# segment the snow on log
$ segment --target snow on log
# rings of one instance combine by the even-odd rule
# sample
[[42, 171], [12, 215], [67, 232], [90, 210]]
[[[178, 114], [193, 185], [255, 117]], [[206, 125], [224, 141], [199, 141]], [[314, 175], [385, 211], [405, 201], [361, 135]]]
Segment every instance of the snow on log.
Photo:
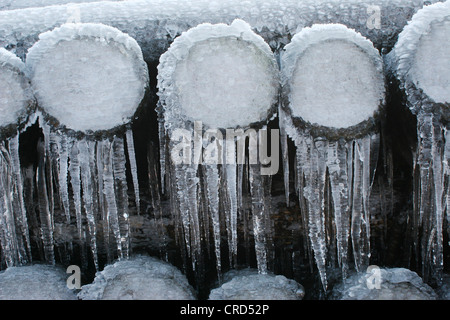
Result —
[[[412, 111], [417, 113], [417, 107], [425, 107], [435, 103], [450, 103], [450, 74], [448, 71], [450, 68], [450, 44], [448, 35], [450, 31], [450, 2], [440, 3], [425, 7], [416, 14], [400, 34], [397, 42], [392, 53], [394, 71], [401, 83], [402, 88], [407, 91], [408, 97]], [[426, 99], [430, 103], [414, 103]]]
[[30, 69], [30, 76], [39, 106], [44, 112], [58, 121], [60, 125], [72, 130], [84, 132], [106, 130], [128, 123], [143, 99], [148, 82], [148, 71], [139, 46], [135, 40], [115, 28], [99, 24], [86, 24], [66, 24], [53, 30], [40, 35], [40, 40], [28, 51], [27, 64]]
[[282, 83], [286, 109], [294, 119], [298, 119], [310, 126], [317, 126], [335, 129], [353, 128], [369, 121], [376, 116], [384, 102], [385, 88], [383, 70], [383, 63], [378, 51], [373, 46], [371, 42], [356, 32], [343, 25], [335, 24], [315, 25], [310, 28], [306, 28], [294, 36], [291, 43], [286, 46], [282, 58]]
[[328, 0], [280, 0], [220, 1], [200, 0], [196, 1], [186, 0], [173, 1], [161, 0], [130, 0], [113, 2], [107, 1], [70, 4], [37, 8], [4, 11], [0, 12], [0, 46], [12, 48], [20, 58], [25, 58], [27, 49], [37, 40], [40, 33], [53, 29], [69, 21], [73, 21], [74, 17], [84, 23], [101, 23], [115, 27], [137, 40], [143, 50], [146, 60], [156, 61], [163, 52], [169, 47], [170, 41], [183, 32], [202, 23], [223, 23], [230, 24], [234, 19], [239, 18], [249, 23], [269, 44], [274, 49], [278, 49], [289, 43], [291, 36], [303, 28], [318, 23], [340, 23], [358, 31], [373, 42], [377, 48], [392, 48], [398, 34], [416, 11], [423, 7], [424, 2], [433, 3], [438, 1], [408, 0], [350, 0], [345, 2]]
[[0, 115], [0, 127], [6, 127], [12, 125], [16, 127], [26, 115], [29, 108], [33, 102], [33, 98], [29, 81], [25, 73], [25, 65], [19, 58], [12, 53], [0, 47]]
[[160, 101], [164, 107], [164, 116], [170, 123], [174, 119], [198, 121], [211, 128], [226, 128], [245, 127], [251, 124], [267, 120], [272, 116], [273, 108], [277, 101], [279, 84], [279, 74], [278, 67], [271, 49], [263, 39], [252, 31], [249, 25], [241, 20], [235, 20], [231, 25], [219, 24], [215, 25], [207, 24], [202, 24], [195, 28], [191, 29], [175, 40], [167, 52], [160, 58], [158, 81]]

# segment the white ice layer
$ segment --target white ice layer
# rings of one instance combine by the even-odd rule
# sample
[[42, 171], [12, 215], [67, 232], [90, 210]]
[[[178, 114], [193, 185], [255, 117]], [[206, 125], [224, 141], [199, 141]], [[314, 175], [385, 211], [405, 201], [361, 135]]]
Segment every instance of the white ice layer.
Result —
[[78, 131], [94, 131], [110, 129], [128, 122], [135, 112], [144, 96], [148, 81], [148, 70], [143, 58], [141, 50], [136, 41], [117, 29], [100, 24], [92, 24], [66, 24], [49, 32], [40, 35], [40, 39], [29, 51], [27, 58], [27, 64], [30, 68], [30, 76], [39, 106], [67, 128]]
[[382, 60], [377, 50], [373, 47], [372, 43], [354, 31], [349, 29], [343, 25], [332, 24], [328, 25], [315, 25], [310, 28], [306, 28], [294, 36], [290, 44], [286, 46], [282, 59], [282, 76], [283, 86], [289, 86], [289, 99], [292, 115], [310, 123], [328, 127], [345, 128], [356, 125], [372, 117], [384, 101], [384, 88], [383, 65]]
[[422, 89], [427, 96], [438, 103], [446, 103], [450, 102], [450, 75], [448, 71], [450, 68], [450, 42], [448, 36], [450, 29], [450, 2], [439, 3], [425, 7], [417, 12], [408, 24], [400, 34], [396, 45], [393, 52], [395, 57], [396, 69], [397, 76], [401, 79], [404, 84], [413, 83], [417, 89]]
[[102, 272], [98, 272], [93, 283], [82, 287], [81, 291], [77, 296], [83, 300], [194, 300], [195, 296], [192, 288], [189, 284], [185, 276], [175, 267], [167, 263], [151, 257], [143, 256], [136, 256], [127, 260], [119, 261], [111, 265], [106, 266]]
[[233, 270], [224, 275], [225, 283], [221, 286], [211, 291], [209, 300], [301, 300], [304, 296], [305, 292], [303, 286], [295, 281], [280, 275], [266, 274], [258, 274], [258, 271], [254, 269], [244, 269], [237, 271]]
[[64, 269], [60, 268], [56, 266], [35, 264], [37, 265], [18, 267], [11, 267], [0, 273], [0, 300], [76, 300], [76, 294], [67, 287], [67, 279], [70, 275], [65, 273]]
[[17, 56], [3, 48], [0, 48], [0, 116], [0, 127], [15, 123], [17, 123], [19, 118], [24, 114], [32, 99], [32, 95], [27, 77], [25, 75], [25, 65]]
[[415, 272], [402, 268], [374, 268], [371, 272], [355, 274], [334, 288], [332, 294], [332, 299], [337, 300], [435, 300], [437, 296], [433, 289], [423, 282], [421, 278]]
[[252, 31], [250, 25], [241, 20], [235, 20], [231, 25], [219, 24], [202, 24], [184, 33], [175, 40], [167, 52], [161, 56], [159, 68], [159, 94], [162, 100], [169, 104], [170, 108], [166, 109], [166, 117], [177, 115], [190, 121], [200, 121], [208, 127], [215, 128], [245, 127], [252, 123], [267, 120], [271, 108], [276, 101], [279, 83], [278, 78], [278, 69], [275, 59], [269, 46], [263, 39]]

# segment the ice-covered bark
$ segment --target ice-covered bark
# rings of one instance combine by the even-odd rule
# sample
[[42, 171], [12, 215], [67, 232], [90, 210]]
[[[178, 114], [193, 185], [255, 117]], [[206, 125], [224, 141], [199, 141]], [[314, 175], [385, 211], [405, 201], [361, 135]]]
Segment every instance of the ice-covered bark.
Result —
[[[355, 267], [359, 272], [369, 265], [370, 253], [370, 215], [369, 200], [378, 158], [378, 151], [380, 143], [376, 125], [378, 114], [383, 111], [385, 89], [384, 85], [383, 64], [379, 54], [370, 41], [344, 25], [328, 25], [316, 25], [304, 29], [293, 37], [292, 41], [281, 54], [282, 82], [284, 97], [279, 109], [284, 168], [288, 169], [286, 138], [290, 136], [296, 147], [295, 188], [298, 194], [304, 227], [306, 227], [311, 249], [325, 290], [327, 286], [326, 268], [329, 262], [339, 264], [344, 279], [349, 273], [349, 249], [351, 241]], [[289, 187], [289, 174], [284, 176], [286, 189]]]
[[135, 38], [143, 49], [146, 59], [157, 61], [160, 55], [177, 35], [201, 23], [230, 23], [237, 18], [247, 21], [274, 49], [278, 49], [289, 42], [290, 37], [301, 28], [317, 23], [341, 23], [360, 32], [371, 40], [378, 47], [393, 47], [396, 36], [415, 12], [427, 2], [433, 3], [437, 1], [405, 0], [392, 1], [388, 0], [352, 0], [343, 2], [331, 0], [287, 0], [253, 0], [244, 2], [239, 0], [221, 1], [200, 0], [195, 2], [188, 0], [172, 1], [156, 0], [111, 1], [62, 5], [42, 8], [34, 8], [0, 12], [0, 45], [12, 44], [17, 54], [24, 57], [28, 48], [36, 41], [39, 34], [54, 28], [79, 17], [81, 23], [101, 23], [115, 27]]

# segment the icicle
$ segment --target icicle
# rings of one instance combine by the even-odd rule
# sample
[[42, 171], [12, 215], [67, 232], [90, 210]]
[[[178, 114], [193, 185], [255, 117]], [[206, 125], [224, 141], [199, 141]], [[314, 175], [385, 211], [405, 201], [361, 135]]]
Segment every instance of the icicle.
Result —
[[281, 125], [280, 126], [280, 137], [282, 157], [283, 175], [284, 181], [285, 195], [287, 208], [290, 205], [289, 196], [290, 191], [289, 186], [289, 165], [288, 142], [288, 136], [286, 132], [284, 123], [286, 115], [282, 108], [279, 108], [279, 116]]
[[213, 230], [215, 251], [216, 257], [216, 263], [217, 273], [220, 281], [221, 277], [221, 230], [220, 226], [219, 205], [219, 175], [217, 165], [212, 164], [212, 165], [204, 165], [205, 172], [207, 196], [209, 210], [212, 223]]
[[14, 176], [13, 181], [15, 188], [14, 196], [17, 198], [16, 213], [16, 219], [18, 220], [20, 228], [21, 236], [25, 243], [23, 245], [24, 247], [21, 260], [21, 263], [26, 263], [31, 260], [31, 245], [30, 241], [27, 217], [27, 213], [25, 205], [24, 196], [23, 183], [20, 160], [19, 155], [19, 132], [14, 137], [9, 140], [9, 149], [11, 161], [12, 171]]
[[1, 204], [0, 204], [2, 219], [1, 223], [2, 229], [2, 235], [1, 240], [3, 252], [7, 267], [15, 266], [19, 264], [18, 247], [15, 227], [14, 214], [11, 201], [11, 196], [12, 192], [11, 187], [11, 181], [12, 177], [9, 153], [5, 146], [3, 140], [0, 145], [0, 149], [1, 153], [0, 158], [1, 163], [0, 189], [0, 198]]
[[266, 247], [264, 210], [264, 189], [262, 183], [260, 174], [261, 170], [260, 165], [250, 164], [249, 178], [252, 201], [252, 210], [253, 230], [255, 242], [255, 248], [258, 270], [259, 274], [267, 274], [267, 256]]
[[[106, 209], [107, 227], [108, 231], [111, 230], [114, 236], [119, 259], [124, 258], [124, 249], [122, 244], [122, 240], [117, 206], [116, 201], [114, 177], [113, 168], [113, 150], [111, 141], [107, 139], [102, 141], [103, 173], [102, 175], [103, 179], [103, 191], [105, 199]], [[104, 235], [107, 237], [107, 234]]]
[[79, 165], [81, 176], [81, 182], [83, 194], [83, 199], [89, 233], [90, 246], [94, 261], [95, 270], [99, 270], [97, 253], [96, 234], [96, 223], [94, 213], [94, 196], [92, 181], [92, 175], [90, 161], [90, 151], [86, 140], [84, 139], [77, 142], [77, 147], [79, 152], [78, 157]]
[[[444, 152], [444, 157], [443, 161], [444, 167], [445, 180], [447, 187], [447, 189], [445, 195], [445, 209], [447, 220], [447, 232], [450, 239], [450, 131], [447, 127], [444, 130], [445, 143]], [[449, 240], [449, 244], [450, 246], [450, 242]]]
[[226, 183], [226, 187], [224, 188], [228, 197], [227, 201], [229, 214], [229, 230], [228, 228], [230, 242], [229, 244], [230, 258], [230, 262], [232, 266], [236, 266], [237, 252], [237, 230], [238, 208], [237, 182], [236, 151], [236, 142], [233, 137], [232, 141], [226, 141], [225, 146], [225, 165], [224, 167]]
[[82, 243], [83, 239], [83, 232], [82, 223], [83, 225], [82, 216], [81, 184], [80, 175], [80, 163], [79, 158], [80, 152], [78, 146], [76, 142], [71, 142], [70, 161], [69, 170], [70, 176], [70, 180], [72, 188], [74, 205], [75, 209], [77, 231], [79, 239]]
[[338, 263], [341, 266], [343, 278], [346, 278], [348, 273], [348, 243], [350, 226], [350, 216], [349, 193], [347, 158], [347, 143], [343, 140], [337, 140], [339, 141], [330, 142], [327, 153], [327, 164], [329, 172], [332, 197], [333, 201], [334, 219], [336, 228], [337, 252]]
[[68, 142], [66, 136], [62, 135], [60, 144], [59, 149], [59, 171], [58, 180], [59, 184], [61, 201], [65, 214], [67, 223], [70, 223], [70, 206], [68, 188], [68, 160], [69, 158], [68, 153], [69, 147]]
[[101, 218], [102, 224], [103, 238], [107, 261], [110, 264], [113, 260], [113, 255], [111, 251], [110, 235], [111, 231], [108, 211], [106, 198], [106, 194], [104, 184], [104, 173], [106, 168], [104, 167], [105, 159], [109, 154], [110, 145], [105, 146], [105, 144], [109, 144], [110, 142], [106, 140], [98, 141], [96, 151], [96, 166], [98, 176], [97, 180], [99, 193], [98, 198], [98, 202]]
[[139, 186], [137, 168], [136, 158], [134, 144], [133, 132], [130, 128], [126, 132], [126, 136], [127, 148], [130, 166], [131, 173], [133, 182], [135, 198], [137, 214], [139, 215], [140, 213], [140, 201]]
[[43, 244], [44, 252], [44, 256], [46, 261], [51, 264], [55, 264], [53, 232], [53, 221], [51, 213], [49, 207], [47, 189], [45, 173], [45, 158], [46, 160], [45, 143], [41, 140], [39, 140], [37, 148], [38, 148], [38, 158], [39, 156], [38, 165], [36, 179], [36, 183], [38, 191], [39, 211]]
[[130, 245], [131, 247], [129, 230], [130, 228], [129, 224], [128, 201], [127, 183], [126, 174], [126, 162], [124, 146], [124, 140], [115, 136], [113, 143], [113, 170], [118, 213], [119, 222], [122, 245], [123, 252], [126, 258], [128, 258], [130, 253]]

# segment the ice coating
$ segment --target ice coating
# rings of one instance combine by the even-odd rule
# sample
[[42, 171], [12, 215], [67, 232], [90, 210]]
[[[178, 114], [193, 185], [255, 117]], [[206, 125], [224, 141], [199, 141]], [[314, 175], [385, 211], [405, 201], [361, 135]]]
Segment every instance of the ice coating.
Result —
[[241, 20], [235, 20], [230, 26], [223, 24], [202, 24], [184, 33], [175, 40], [167, 52], [161, 56], [158, 77], [159, 94], [162, 102], [166, 105], [164, 117], [177, 117], [186, 118], [192, 121], [199, 121], [211, 128], [224, 128], [245, 127], [252, 123], [268, 120], [271, 109], [276, 102], [279, 84], [277, 64], [270, 48], [261, 37], [255, 34], [247, 23]]
[[148, 82], [148, 71], [139, 46], [135, 40], [115, 28], [99, 24], [66, 24], [53, 30], [40, 35], [40, 39], [29, 51], [27, 58], [27, 64], [30, 68], [30, 76], [39, 106], [48, 114], [57, 119], [64, 127], [77, 131], [91, 131], [108, 130], [128, 122], [143, 99]]
[[[12, 10], [28, 8], [41, 7], [49, 6], [54, 5], [58, 5], [72, 3], [78, 3], [93, 2], [106, 1], [104, 0], [0, 0], [0, 10]], [[124, 1], [122, 0], [107, 0], [110, 1]]]
[[194, 291], [183, 274], [174, 266], [152, 257], [138, 255], [127, 260], [117, 261], [113, 264], [107, 265], [103, 271], [97, 273], [96, 277], [93, 283], [83, 286], [80, 293], [78, 294], [78, 298], [84, 300], [195, 300], [195, 295]]
[[[40, 33], [53, 29], [73, 18], [74, 14], [84, 23], [101, 23], [115, 27], [136, 39], [142, 48], [145, 58], [156, 60], [167, 48], [171, 40], [183, 32], [202, 23], [231, 23], [234, 19], [239, 18], [247, 22], [274, 48], [280, 48], [289, 42], [291, 36], [304, 27], [317, 23], [341, 23], [356, 30], [369, 39], [378, 47], [391, 48], [395, 43], [397, 35], [416, 11], [423, 7], [424, 1], [420, 0], [350, 0], [345, 2], [333, 0], [252, 0], [248, 1], [232, 0], [227, 1], [215, 0], [180, 0], [176, 1], [158, 0], [131, 0], [113, 2], [107, 1], [69, 4], [40, 8], [33, 8], [0, 12], [0, 46], [14, 45], [16, 54], [22, 58], [26, 55], [26, 50], [33, 45]], [[380, 27], [375, 28], [368, 22], [374, 14], [372, 8], [378, 8], [381, 14]], [[438, 1], [425, 1], [432, 4]]]
[[0, 48], [0, 115], [0, 127], [6, 126], [18, 122], [19, 118], [25, 113], [27, 108], [31, 104], [32, 96], [28, 79], [25, 74], [25, 65], [17, 56], [3, 48]]
[[439, 3], [425, 7], [416, 14], [400, 34], [397, 43], [394, 48], [394, 52], [396, 67], [396, 74], [406, 87], [408, 83], [412, 83], [417, 89], [422, 89], [427, 96], [437, 103], [446, 103], [450, 102], [450, 93], [448, 89], [450, 85], [450, 76], [448, 72], [450, 65], [450, 44], [448, 35], [450, 30], [450, 2]]
[[294, 36], [291, 43], [286, 46], [282, 61], [282, 79], [283, 87], [288, 91], [289, 107], [293, 116], [316, 125], [335, 128], [346, 128], [357, 125], [373, 116], [384, 102], [384, 84], [382, 60], [377, 50], [373, 47], [372, 43], [354, 31], [342, 25], [332, 24], [328, 25], [315, 25], [310, 28], [306, 28]]
[[221, 286], [212, 290], [208, 300], [301, 300], [305, 294], [303, 286], [295, 281], [280, 275], [268, 274], [258, 274], [258, 270], [254, 269], [244, 269], [240, 270], [231, 270], [224, 275], [225, 283]]
[[68, 289], [66, 280], [69, 276], [64, 269], [58, 266], [39, 264], [20, 267], [11, 267], [0, 273], [0, 300], [76, 300], [76, 295], [74, 291]]

